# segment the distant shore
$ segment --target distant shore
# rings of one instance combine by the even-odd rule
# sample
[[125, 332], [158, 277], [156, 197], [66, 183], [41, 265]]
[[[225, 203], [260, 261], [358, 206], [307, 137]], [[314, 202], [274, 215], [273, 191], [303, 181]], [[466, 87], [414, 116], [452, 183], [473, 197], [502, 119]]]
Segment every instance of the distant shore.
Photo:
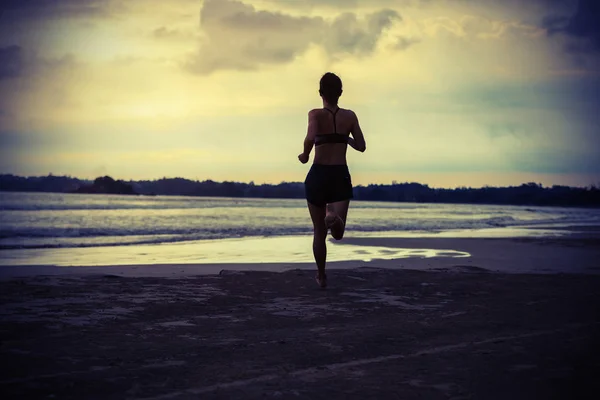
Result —
[[[197, 181], [181, 178], [166, 178], [154, 180], [136, 181], [115, 180], [111, 177], [99, 177], [93, 182], [66, 176], [24, 177], [6, 174], [0, 176], [0, 191], [43, 192], [70, 193], [75, 192], [98, 193], [155, 195], [244, 198], [304, 198], [304, 186], [302, 182], [284, 182], [277, 184], [261, 184], [233, 182]], [[600, 188], [595, 186], [583, 187], [554, 186], [546, 187], [536, 183], [525, 183], [519, 186], [470, 188], [462, 187], [454, 189], [432, 188], [425, 184], [404, 182], [389, 185], [373, 184], [365, 186], [357, 185], [354, 189], [354, 199], [366, 201], [465, 204], [583, 207], [600, 207]]]

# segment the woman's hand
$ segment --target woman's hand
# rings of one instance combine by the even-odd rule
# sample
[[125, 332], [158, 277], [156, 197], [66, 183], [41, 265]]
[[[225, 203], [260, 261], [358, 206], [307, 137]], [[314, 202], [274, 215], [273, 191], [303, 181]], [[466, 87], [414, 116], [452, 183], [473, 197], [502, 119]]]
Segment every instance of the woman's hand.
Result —
[[350, 137], [349, 136], [347, 144], [356, 150], [360, 152], [364, 152], [365, 151], [365, 147], [361, 148], [358, 144], [354, 138]]
[[347, 145], [348, 143], [348, 145], [356, 150], [357, 150], [357, 146], [355, 141], [352, 137], [348, 137]]
[[299, 161], [303, 164], [307, 163], [309, 159], [309, 155], [305, 153], [301, 153], [298, 157]]

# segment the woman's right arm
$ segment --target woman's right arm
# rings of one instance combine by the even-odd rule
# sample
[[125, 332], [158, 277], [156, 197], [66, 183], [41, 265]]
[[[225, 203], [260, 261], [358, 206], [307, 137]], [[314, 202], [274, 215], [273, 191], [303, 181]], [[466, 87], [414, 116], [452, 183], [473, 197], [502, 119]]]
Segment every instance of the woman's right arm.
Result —
[[303, 143], [303, 147], [304, 151], [298, 157], [303, 164], [308, 162], [310, 153], [313, 147], [318, 127], [317, 114], [318, 110], [311, 110], [308, 114], [308, 125], [307, 134]]
[[366, 144], [362, 130], [361, 130], [358, 118], [354, 112], [352, 112], [353, 119], [353, 123], [350, 132], [353, 137], [348, 139], [348, 144], [356, 150], [363, 153], [366, 149]]

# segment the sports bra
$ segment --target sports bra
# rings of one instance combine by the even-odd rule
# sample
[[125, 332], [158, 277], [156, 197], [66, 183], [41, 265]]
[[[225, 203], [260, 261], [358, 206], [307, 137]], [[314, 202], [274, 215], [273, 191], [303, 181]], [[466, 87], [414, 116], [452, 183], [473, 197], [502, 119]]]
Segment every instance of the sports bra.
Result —
[[324, 134], [317, 134], [315, 138], [315, 146], [319, 146], [328, 143], [348, 143], [349, 134], [337, 133], [336, 120], [336, 115], [340, 108], [338, 107], [335, 112], [327, 108], [323, 108], [328, 111], [333, 115], [334, 133]]

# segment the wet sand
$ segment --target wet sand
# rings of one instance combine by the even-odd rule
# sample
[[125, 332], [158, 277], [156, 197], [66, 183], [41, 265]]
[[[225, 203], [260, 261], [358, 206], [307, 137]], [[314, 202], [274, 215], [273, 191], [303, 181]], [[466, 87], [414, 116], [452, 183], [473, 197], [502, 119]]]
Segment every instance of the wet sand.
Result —
[[[348, 245], [375, 246], [448, 249], [469, 252], [469, 258], [436, 257], [332, 263], [328, 273], [331, 286], [326, 290], [317, 289], [311, 264], [196, 265], [93, 267], [1, 267], [0, 289], [0, 390], [5, 398], [127, 399], [258, 398], [342, 399], [351, 398], [448, 399], [565, 399], [594, 398], [600, 388], [597, 378], [600, 371], [600, 250], [595, 237], [562, 239], [348, 239]], [[207, 274], [220, 268], [221, 274]]]

